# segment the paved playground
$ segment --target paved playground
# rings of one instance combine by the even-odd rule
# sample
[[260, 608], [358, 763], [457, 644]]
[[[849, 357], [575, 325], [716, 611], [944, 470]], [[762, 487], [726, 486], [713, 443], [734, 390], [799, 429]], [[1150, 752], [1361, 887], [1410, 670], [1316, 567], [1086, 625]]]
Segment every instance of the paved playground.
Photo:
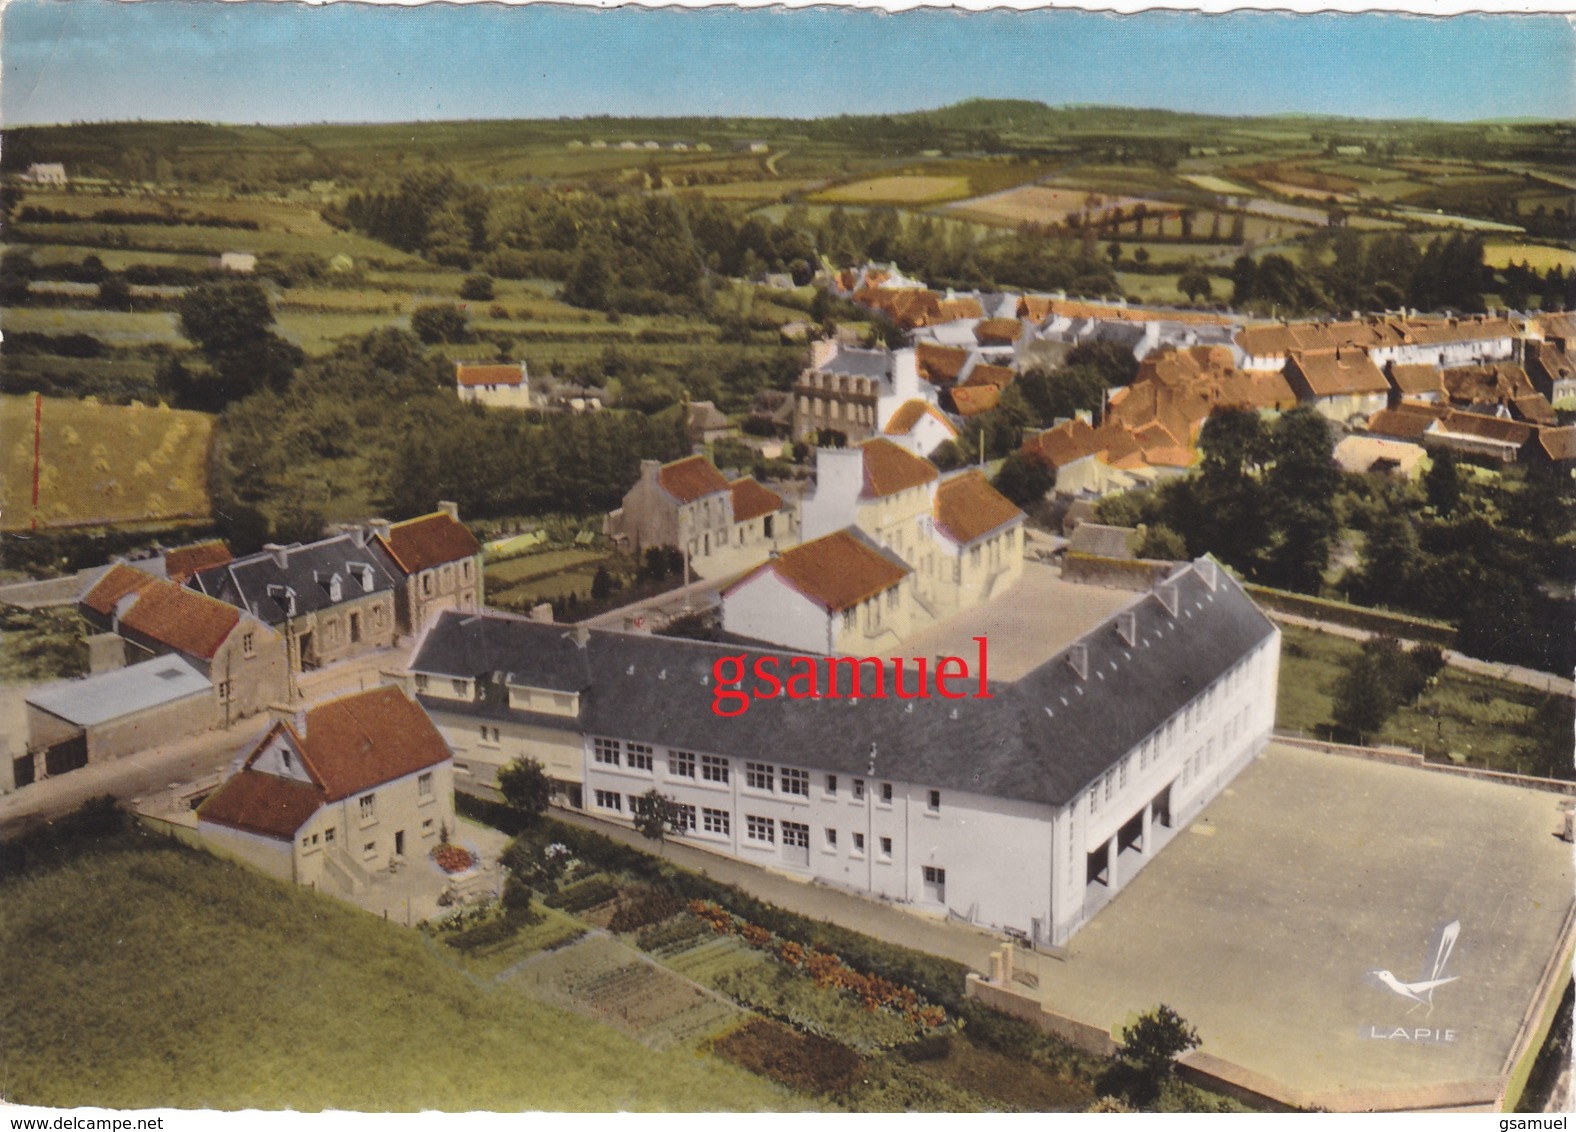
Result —
[[[1030, 955], [1047, 1007], [1083, 1021], [1118, 1030], [1130, 1014], [1165, 1002], [1198, 1027], [1206, 1052], [1340, 1107], [1340, 1094], [1363, 1090], [1413, 1090], [1491, 1080], [1501, 1073], [1573, 901], [1571, 846], [1556, 838], [1558, 795], [1274, 745], [1260, 758], [1072, 941], [1065, 960]], [[1402, 990], [1390, 987], [1377, 971], [1388, 971]], [[1415, 984], [1450, 979], [1429, 990]]]

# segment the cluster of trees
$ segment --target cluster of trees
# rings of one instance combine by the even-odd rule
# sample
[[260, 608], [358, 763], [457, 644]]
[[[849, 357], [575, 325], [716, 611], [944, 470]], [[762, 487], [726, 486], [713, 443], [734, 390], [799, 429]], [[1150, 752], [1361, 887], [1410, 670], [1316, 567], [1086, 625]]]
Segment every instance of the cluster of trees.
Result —
[[1396, 710], [1417, 700], [1445, 666], [1443, 651], [1432, 645], [1418, 645], [1406, 650], [1392, 637], [1375, 637], [1364, 643], [1358, 660], [1342, 674], [1334, 687], [1334, 720], [1348, 737], [1360, 742], [1373, 737]]
[[1271, 425], [1253, 411], [1235, 410], [1215, 414], [1206, 423], [1198, 441], [1202, 459], [1199, 475], [1168, 481], [1151, 492], [1110, 497], [1099, 506], [1103, 521], [1133, 526], [1146, 523], [1161, 538], [1178, 537], [1191, 556], [1210, 552], [1253, 581], [1307, 593], [1319, 593], [1339, 523], [1334, 501], [1342, 476], [1332, 459], [1333, 439], [1327, 421], [1305, 406], [1283, 414]]
[[1485, 309], [1484, 294], [1497, 294], [1513, 308], [1563, 309], [1576, 304], [1576, 280], [1557, 266], [1542, 274], [1524, 264], [1504, 269], [1498, 274], [1484, 263], [1484, 238], [1464, 231], [1435, 237], [1420, 247], [1414, 235], [1399, 232], [1366, 235], [1340, 226], [1310, 238], [1300, 264], [1276, 252], [1257, 260], [1245, 254], [1231, 266], [1232, 304], [1239, 309], [1287, 313], [1412, 308], [1425, 311], [1450, 309], [1474, 314]]
[[439, 499], [455, 499], [467, 515], [479, 518], [556, 512], [591, 513], [613, 507], [637, 476], [641, 458], [676, 459], [689, 451], [681, 409], [674, 407], [652, 415], [621, 412], [545, 416], [492, 412], [458, 402], [452, 392], [452, 371], [444, 359], [428, 355], [413, 334], [384, 328], [307, 363], [282, 387], [263, 386], [230, 405], [224, 415], [224, 442], [215, 459], [215, 504], [221, 512], [261, 514], [275, 537], [312, 537], [348, 497], [402, 516], [430, 511]]
[[273, 333], [274, 314], [267, 295], [259, 284], [250, 280], [234, 279], [202, 284], [187, 291], [179, 303], [178, 314], [183, 335], [195, 344], [206, 362], [206, 369], [191, 370], [178, 358], [172, 356], [159, 374], [160, 384], [170, 388], [181, 407], [213, 411], [262, 390], [278, 392], [286, 388], [305, 359], [302, 350]]

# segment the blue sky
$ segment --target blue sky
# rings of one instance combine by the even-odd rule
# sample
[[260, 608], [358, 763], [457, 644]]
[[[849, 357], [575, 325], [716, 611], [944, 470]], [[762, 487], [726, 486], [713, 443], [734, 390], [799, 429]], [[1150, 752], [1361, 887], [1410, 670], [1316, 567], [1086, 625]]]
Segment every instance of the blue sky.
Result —
[[352, 4], [219, 3], [214, 0], [12, 0], [0, 15], [0, 119], [5, 125], [136, 118], [278, 123], [616, 115], [756, 115], [797, 117], [920, 109], [980, 96], [1150, 107], [1229, 114], [1294, 112], [1462, 120], [1516, 116], [1576, 118], [1576, 31], [1564, 17], [1229, 14], [1150, 13], [1126, 17], [1071, 11], [894, 14], [848, 9], [587, 9], [560, 5], [380, 7]]

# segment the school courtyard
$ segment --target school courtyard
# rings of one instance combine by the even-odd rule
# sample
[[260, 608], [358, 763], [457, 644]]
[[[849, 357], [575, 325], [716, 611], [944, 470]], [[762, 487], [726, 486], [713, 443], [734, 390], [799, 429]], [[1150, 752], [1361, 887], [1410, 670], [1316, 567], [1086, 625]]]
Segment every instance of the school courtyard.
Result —
[[1561, 795], [1274, 744], [1073, 938], [1064, 957], [1018, 953], [1046, 1009], [1116, 1033], [1135, 1014], [1165, 1002], [1198, 1028], [1204, 1053], [1247, 1071], [1240, 1078], [1272, 1085], [1277, 1093], [1330, 1109], [1427, 1108], [1480, 1104], [1494, 1096], [1561, 983], [1552, 973], [1568, 956], [1573, 874], [1571, 847], [1558, 838]]

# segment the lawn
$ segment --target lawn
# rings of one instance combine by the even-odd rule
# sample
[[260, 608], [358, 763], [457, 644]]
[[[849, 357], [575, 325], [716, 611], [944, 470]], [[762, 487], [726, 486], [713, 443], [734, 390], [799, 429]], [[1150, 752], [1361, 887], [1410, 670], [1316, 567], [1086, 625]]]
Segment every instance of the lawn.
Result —
[[176, 345], [185, 345], [175, 314], [168, 312], [127, 312], [30, 306], [7, 308], [0, 317], [0, 324], [6, 332], [35, 333], [53, 335], [88, 334], [107, 344], [121, 343], [136, 344], [161, 342]]
[[[1570, 706], [1531, 688], [1447, 667], [1416, 704], [1399, 709], [1368, 742], [1408, 747], [1438, 761], [1445, 758], [1484, 768], [1543, 776], [1574, 778], [1570, 755]], [[1333, 688], [1360, 651], [1358, 642], [1298, 627], [1284, 626], [1279, 686], [1277, 726], [1322, 738], [1328, 736], [1333, 723]], [[1539, 727], [1552, 714], [1563, 711], [1563, 723]]]
[[118, 406], [44, 397], [40, 425], [39, 495], [36, 511], [32, 504], [35, 408], [32, 396], [0, 397], [0, 432], [6, 439], [3, 489], [4, 514], [0, 529], [25, 530], [31, 526], [58, 527], [207, 517], [209, 511], [207, 464], [214, 420], [208, 414], [138, 406]]
[[1568, 273], [1576, 269], [1576, 252], [1570, 249], [1528, 244], [1518, 244], [1490, 241], [1484, 244], [1484, 261], [1488, 266], [1498, 268], [1513, 264], [1524, 264], [1534, 270], [1545, 273], [1557, 267]]
[[8, 1102], [50, 1107], [413, 1110], [755, 1110], [806, 1104], [746, 1073], [688, 1050], [658, 1053], [595, 1021], [466, 976], [413, 932], [147, 834], [107, 837], [72, 860], [0, 882], [0, 1027], [7, 1037], [0, 1063], [0, 1095]]

